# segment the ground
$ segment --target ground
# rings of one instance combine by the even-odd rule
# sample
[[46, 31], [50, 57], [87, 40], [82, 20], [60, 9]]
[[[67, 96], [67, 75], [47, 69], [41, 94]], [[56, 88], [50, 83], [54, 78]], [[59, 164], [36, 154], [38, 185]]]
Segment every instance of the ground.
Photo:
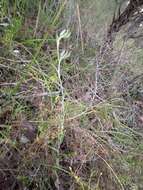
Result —
[[[132, 20], [124, 25], [118, 32], [113, 34], [112, 39], [108, 40], [107, 34], [113, 19], [114, 11], [119, 8], [115, 1], [111, 0], [107, 2], [103, 0], [75, 1], [57, 1], [21, 0], [17, 1], [3, 0], [0, 3], [0, 117], [0, 190], [89, 190], [139, 190], [143, 189], [143, 73], [142, 26], [142, 19]], [[123, 3], [121, 8], [123, 12], [127, 3]]]

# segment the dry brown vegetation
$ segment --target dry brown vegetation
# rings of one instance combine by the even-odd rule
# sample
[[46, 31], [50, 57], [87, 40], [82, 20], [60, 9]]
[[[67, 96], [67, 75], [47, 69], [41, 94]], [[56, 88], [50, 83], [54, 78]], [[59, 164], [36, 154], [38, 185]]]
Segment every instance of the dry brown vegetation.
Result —
[[0, 5], [0, 190], [119, 190], [143, 190], [143, 49], [143, 39], [142, 32], [143, 26], [143, 0], [117, 1], [111, 0], [107, 1], [103, 0], [60, 0], [1, 0]]

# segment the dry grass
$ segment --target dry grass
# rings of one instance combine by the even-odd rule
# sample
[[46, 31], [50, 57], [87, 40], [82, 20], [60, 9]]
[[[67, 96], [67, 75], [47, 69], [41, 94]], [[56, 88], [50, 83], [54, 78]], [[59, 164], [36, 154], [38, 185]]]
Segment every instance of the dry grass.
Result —
[[[142, 50], [137, 42], [130, 38], [126, 38], [127, 30], [130, 26], [126, 25], [116, 36], [112, 44], [108, 44], [106, 40], [107, 29], [114, 11], [116, 4], [111, 0], [108, 3], [90, 0], [81, 2], [74, 1], [16, 1], [12, 5], [9, 0], [1, 2], [0, 27], [1, 37], [0, 50], [0, 185], [2, 190], [8, 189], [12, 190], [19, 189], [62, 190], [66, 189], [73, 190], [87, 190], [142, 189], [142, 165], [143, 157], [142, 153], [143, 149], [142, 132], [143, 121], [142, 116], [143, 106], [143, 98], [142, 91], [143, 87], [142, 78]], [[106, 26], [105, 21], [108, 21]]]

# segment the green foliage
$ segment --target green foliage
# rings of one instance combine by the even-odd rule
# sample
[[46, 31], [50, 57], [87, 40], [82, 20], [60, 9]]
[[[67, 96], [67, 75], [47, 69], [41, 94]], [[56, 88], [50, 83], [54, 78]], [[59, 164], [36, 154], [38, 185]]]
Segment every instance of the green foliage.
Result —
[[[142, 50], [135, 45], [134, 40], [130, 40], [126, 42], [124, 49], [122, 49], [124, 43], [123, 38], [124, 31], [118, 35], [115, 39], [112, 52], [108, 52], [104, 55], [100, 57], [105, 31], [105, 22], [110, 23], [117, 4], [114, 0], [106, 1], [101, 0], [77, 1], [70, 1], [75, 9], [65, 11], [68, 1], [10, 0], [2, 0], [0, 3], [0, 26], [2, 51], [0, 53], [0, 137], [2, 153], [0, 159], [7, 158], [12, 160], [6, 167], [0, 166], [7, 177], [7, 169], [12, 171], [16, 179], [16, 183], [21, 184], [23, 189], [56, 189], [60, 179], [64, 189], [70, 189], [70, 185], [74, 185], [75, 189], [94, 190], [103, 190], [111, 184], [114, 189], [121, 188], [142, 189], [143, 164], [142, 157], [143, 146], [142, 133], [139, 119], [142, 115], [142, 72]], [[25, 135], [28, 129], [28, 135], [32, 135], [33, 129], [30, 124], [25, 126], [21, 124], [25, 120], [32, 124], [37, 130], [34, 141], [23, 144], [20, 141], [20, 135]], [[66, 20], [74, 24], [68, 28], [72, 28], [72, 35], [65, 25]], [[69, 135], [68, 132], [71, 127], [73, 131]], [[65, 18], [65, 12], [73, 15], [69, 15]], [[83, 42], [83, 51], [80, 47]], [[24, 128], [24, 134], [22, 134], [22, 128]], [[98, 75], [96, 84], [96, 74]], [[91, 151], [93, 156], [89, 156]], [[11, 158], [6, 156], [11, 154]], [[97, 93], [95, 90], [97, 84]]]
[[11, 20], [11, 23], [9, 27], [5, 30], [2, 41], [6, 46], [11, 46], [13, 41], [14, 41], [16, 37], [18, 32], [20, 29], [22, 25], [22, 22], [20, 18], [15, 18]]

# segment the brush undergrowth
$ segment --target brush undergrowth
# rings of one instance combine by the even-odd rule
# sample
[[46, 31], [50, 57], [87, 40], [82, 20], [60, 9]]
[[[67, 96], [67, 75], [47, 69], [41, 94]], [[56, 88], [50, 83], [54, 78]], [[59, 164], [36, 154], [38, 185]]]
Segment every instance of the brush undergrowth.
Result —
[[[102, 57], [99, 56], [101, 45], [99, 44], [93, 48], [93, 43], [88, 40], [88, 36], [82, 36], [87, 29], [81, 14], [85, 11], [85, 7], [90, 5], [84, 2], [83, 6], [79, 3], [75, 3], [74, 18], [71, 17], [73, 26], [70, 22], [67, 29], [65, 25], [65, 15], [69, 10], [68, 1], [49, 1], [27, 0], [2, 0], [0, 3], [0, 179], [1, 189], [38, 189], [42, 190], [69, 189], [81, 190], [142, 189], [143, 173], [143, 132], [141, 127], [143, 123], [142, 112], [143, 108], [142, 95], [142, 75], [141, 51], [128, 41], [123, 52], [121, 40], [117, 38], [114, 44], [114, 51]], [[139, 69], [141, 73], [138, 75], [134, 68]], [[101, 22], [104, 15], [97, 21]], [[132, 53], [132, 59], [128, 59], [130, 55]], [[90, 26], [91, 32], [93, 23]], [[101, 7], [100, 2], [97, 6]], [[97, 15], [100, 16], [100, 10]]]

